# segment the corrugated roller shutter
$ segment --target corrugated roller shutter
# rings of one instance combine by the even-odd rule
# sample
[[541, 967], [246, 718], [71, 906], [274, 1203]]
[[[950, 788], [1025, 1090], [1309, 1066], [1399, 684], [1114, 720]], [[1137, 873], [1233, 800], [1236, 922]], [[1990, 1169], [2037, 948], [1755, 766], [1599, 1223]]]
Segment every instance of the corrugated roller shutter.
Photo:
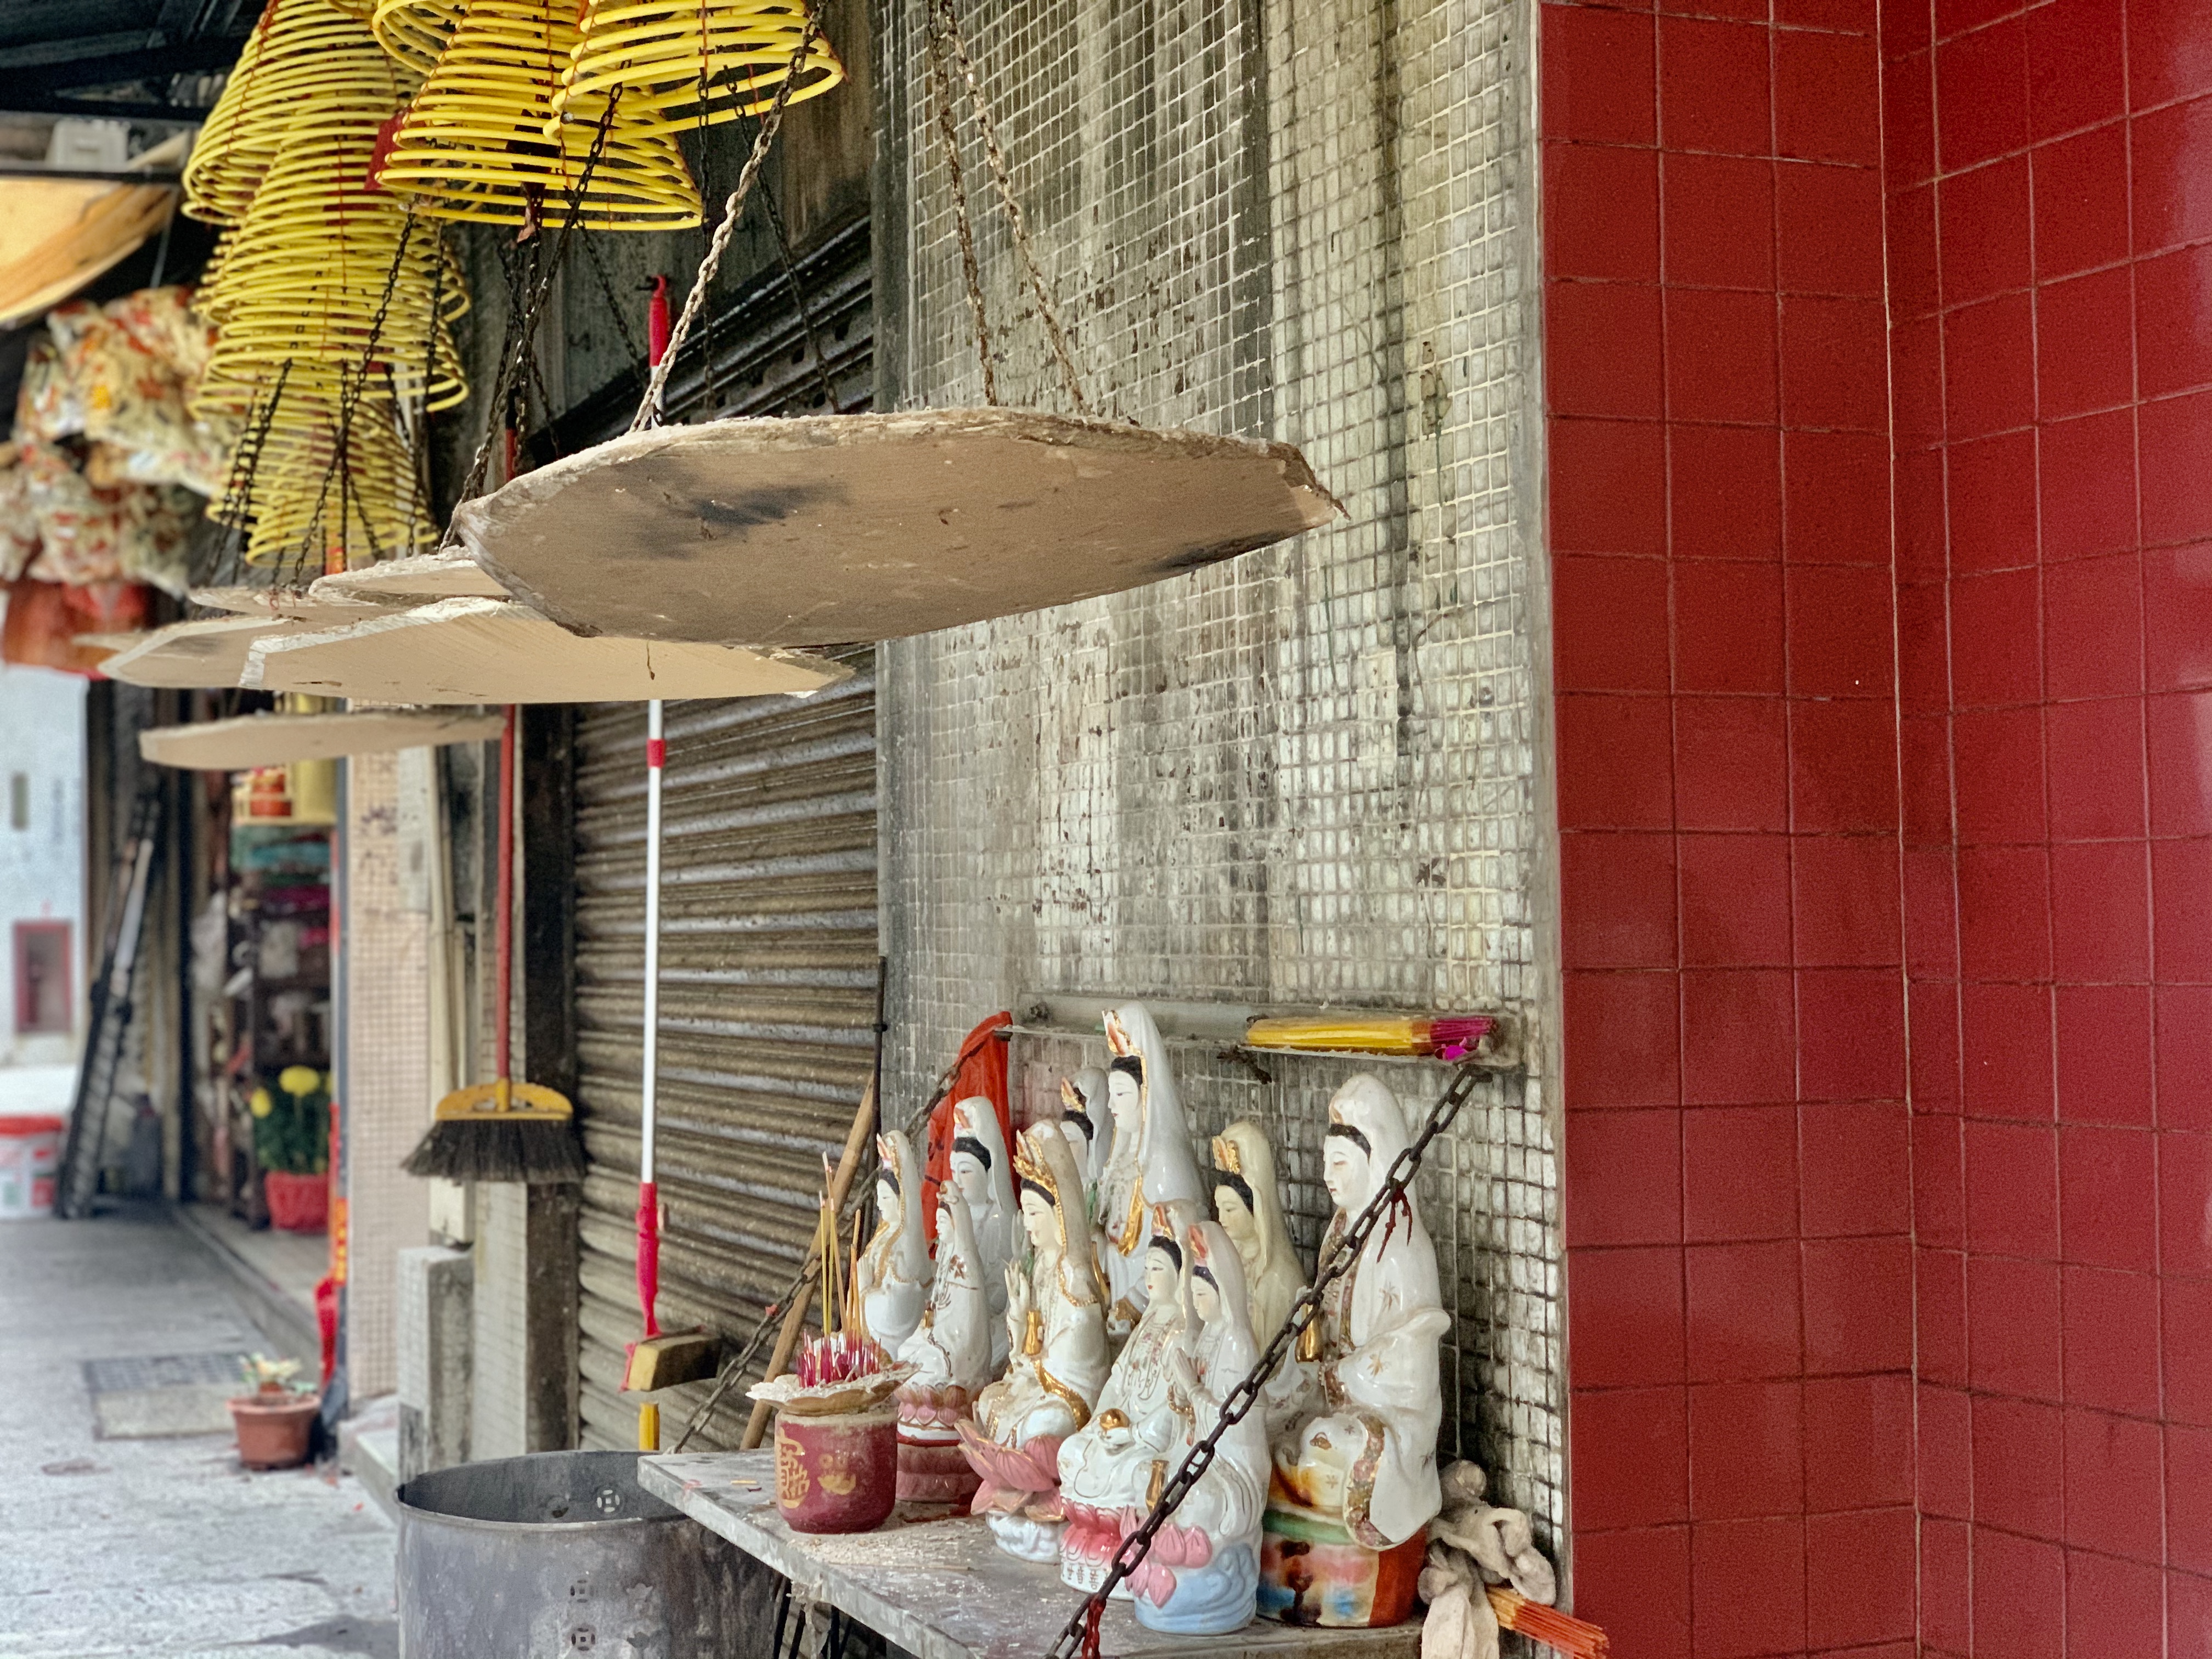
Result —
[[[659, 1315], [665, 1329], [704, 1324], [741, 1343], [789, 1283], [811, 1237], [823, 1155], [839, 1152], [872, 1066], [877, 980], [875, 708], [872, 650], [850, 653], [856, 678], [805, 701], [770, 698], [669, 704], [664, 812], [658, 1182], [665, 1212]], [[618, 1396], [627, 1344], [640, 1334], [634, 1267], [641, 1103], [645, 787], [644, 708], [632, 704], [587, 708], [580, 723], [577, 789], [579, 1109], [589, 1162], [581, 1228], [581, 1417], [586, 1446], [633, 1446], [637, 1406]], [[735, 1389], [694, 1444], [732, 1445], [750, 1406]], [[704, 1388], [663, 1406], [670, 1439]]]

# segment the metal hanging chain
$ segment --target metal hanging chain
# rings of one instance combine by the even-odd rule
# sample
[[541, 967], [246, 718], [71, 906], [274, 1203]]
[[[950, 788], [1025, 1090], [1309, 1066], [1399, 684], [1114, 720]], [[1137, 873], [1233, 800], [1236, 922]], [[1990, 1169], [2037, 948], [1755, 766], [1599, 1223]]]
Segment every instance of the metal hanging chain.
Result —
[[596, 236], [586, 232], [582, 243], [603, 297], [629, 357], [641, 363], [647, 354], [640, 345], [629, 324], [623, 304], [617, 295], [599, 252]]
[[930, 0], [925, 17], [925, 36], [930, 60], [930, 78], [937, 95], [939, 128], [955, 211], [955, 226], [961, 254], [965, 289], [980, 361], [985, 403], [994, 407], [1000, 405], [994, 360], [994, 349], [975, 243], [972, 218], [960, 155], [954, 94], [946, 63], [936, 0]]
[[[834, 414], [839, 412], [824, 355], [800, 283], [789, 233], [772, 188], [763, 182], [757, 186], [776, 242], [780, 263], [790, 292], [806, 349], [813, 360], [826, 413]], [[710, 321], [708, 364], [712, 374], [712, 325]]]
[[592, 175], [604, 158], [622, 89], [618, 85], [609, 95], [585, 162], [570, 196], [568, 210], [552, 251], [518, 319], [510, 312], [511, 351], [504, 353], [488, 398], [485, 430], [456, 499], [463, 502], [477, 495], [488, 474], [491, 454], [502, 428], [501, 417], [509, 393], [533, 344], [538, 322], [584, 211], [586, 194]]
[[1323, 1295], [1334, 1282], [1351, 1270], [1370, 1236], [1399, 1206], [1410, 1202], [1407, 1191], [1429, 1146], [1449, 1126], [1479, 1082], [1480, 1069], [1472, 1061], [1461, 1064], [1414, 1140], [1393, 1160], [1377, 1192], [1346, 1229], [1309, 1286], [1299, 1293], [1286, 1319], [1249, 1373], [1223, 1401], [1215, 1426], [1188, 1451], [1141, 1525], [1121, 1540], [1103, 1583], [1086, 1598], [1048, 1653], [1046, 1659], [1097, 1659], [1101, 1617], [1113, 1590], [1144, 1560], [1158, 1532], [1210, 1467], [1221, 1437], [1252, 1410], [1266, 1384], [1319, 1313]]
[[[356, 414], [374, 371], [376, 352], [402, 275], [416, 223], [416, 208], [410, 199], [404, 210], [398, 240], [370, 325], [359, 367], [343, 381], [332, 461], [319, 487], [316, 504], [303, 537], [314, 535], [321, 526], [324, 508], [332, 483], [343, 471], [342, 494], [355, 488], [349, 469], [351, 434]], [[340, 543], [342, 550], [350, 520], [342, 501], [340, 511]], [[305, 573], [312, 548], [304, 542], [300, 550], [301, 572]], [[374, 530], [364, 507], [362, 514], [363, 526], [374, 549]]]
[[1071, 402], [1079, 416], [1091, 413], [1059, 315], [1057, 307], [1029, 234], [1024, 216], [1012, 187], [1010, 167], [998, 138], [995, 120], [957, 21], [956, 0], [928, 0], [932, 11], [941, 15], [942, 36], [957, 63], [969, 92], [993, 182], [1043, 323]]
[[674, 324], [659, 363], [653, 368], [644, 396], [627, 431], [633, 434], [658, 424], [667, 380], [715, 277], [743, 209], [781, 122], [806, 57], [819, 33], [819, 15], [809, 5], [801, 34], [787, 74], [769, 111], [763, 116], [756, 139], [694, 280], [683, 308]]

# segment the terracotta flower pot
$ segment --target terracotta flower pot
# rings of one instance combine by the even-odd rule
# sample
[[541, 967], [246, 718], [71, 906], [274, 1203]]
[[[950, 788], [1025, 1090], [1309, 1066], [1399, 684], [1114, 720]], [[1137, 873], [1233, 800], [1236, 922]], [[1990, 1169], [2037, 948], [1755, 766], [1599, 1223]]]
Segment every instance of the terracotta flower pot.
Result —
[[270, 1469], [294, 1467], [306, 1462], [311, 1429], [319, 1412], [319, 1395], [270, 1394], [232, 1398], [228, 1404], [234, 1423], [240, 1460], [250, 1469]]
[[270, 1170], [264, 1175], [264, 1191], [271, 1224], [276, 1229], [307, 1233], [323, 1231], [327, 1224], [330, 1177], [326, 1175], [301, 1175]]

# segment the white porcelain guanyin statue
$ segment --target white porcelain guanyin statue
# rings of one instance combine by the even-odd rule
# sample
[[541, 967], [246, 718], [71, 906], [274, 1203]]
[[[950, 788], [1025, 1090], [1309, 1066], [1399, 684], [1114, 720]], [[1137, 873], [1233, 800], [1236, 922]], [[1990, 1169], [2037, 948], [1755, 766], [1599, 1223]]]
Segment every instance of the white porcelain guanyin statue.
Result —
[[1110, 1155], [1113, 1138], [1112, 1121], [1108, 1103], [1106, 1073], [1101, 1067], [1081, 1068], [1073, 1077], [1062, 1079], [1060, 1085], [1062, 1114], [1060, 1121], [1084, 1179], [1095, 1223], [1097, 1219], [1097, 1188]]
[[[1441, 1499], [1435, 1453], [1442, 1410], [1438, 1344], [1450, 1322], [1442, 1307], [1435, 1250], [1409, 1194], [1401, 1209], [1373, 1231], [1350, 1271], [1329, 1285], [1315, 1325], [1317, 1399], [1273, 1443], [1273, 1465], [1279, 1496], [1343, 1526], [1355, 1541], [1372, 1551], [1388, 1551], [1417, 1537], [1438, 1511]], [[1388, 1169], [1409, 1141], [1408, 1125], [1398, 1101], [1376, 1077], [1360, 1073], [1343, 1084], [1329, 1103], [1322, 1176], [1336, 1208], [1320, 1255], [1324, 1262], [1353, 1218], [1382, 1188]]]
[[[1194, 1334], [1186, 1297], [1183, 1249], [1165, 1206], [1158, 1207], [1143, 1257], [1146, 1294], [1145, 1310], [1116, 1358], [1090, 1423], [1064, 1443], [1059, 1455], [1061, 1506], [1069, 1525], [1061, 1542], [1061, 1577], [1073, 1588], [1089, 1592], [1103, 1583], [1132, 1512], [1141, 1520], [1165, 1478], [1172, 1448], [1180, 1443], [1190, 1407], [1187, 1390], [1177, 1393], [1173, 1358]], [[1117, 1597], [1130, 1594], [1126, 1583], [1116, 1588]]]
[[[1249, 1329], [1263, 1346], [1281, 1328], [1307, 1279], [1286, 1226], [1272, 1148], [1258, 1122], [1246, 1118], [1232, 1123], [1212, 1141], [1214, 1205], [1219, 1224], [1234, 1245], [1249, 1297]], [[1296, 1413], [1311, 1376], [1310, 1366], [1289, 1355], [1262, 1391], [1262, 1407], [1269, 1434], [1281, 1431]]]
[[981, 1253], [982, 1278], [992, 1307], [992, 1364], [994, 1371], [1005, 1363], [1007, 1351], [1001, 1334], [1006, 1305], [1006, 1268], [1022, 1254], [1021, 1228], [1014, 1191], [1012, 1163], [1002, 1139], [994, 1106], [989, 1099], [980, 1096], [962, 1100], [954, 1106], [956, 1136], [950, 1160], [951, 1182], [966, 1201], [974, 1221], [976, 1241]]
[[1109, 1366], [1103, 1294], [1079, 1172], [1065, 1137], [1050, 1123], [1023, 1132], [1015, 1167], [1020, 1181], [1019, 1211], [1032, 1254], [1027, 1273], [1018, 1261], [1006, 1270], [1007, 1323], [1012, 1350], [1005, 1375], [979, 1392], [972, 1420], [959, 1425], [963, 1449], [981, 1480], [973, 1510], [985, 1515], [1000, 1547], [1024, 1559], [1047, 1563], [1057, 1559], [1064, 1522], [1060, 1508], [1058, 1456], [1062, 1443], [1088, 1423]]
[[908, 1135], [895, 1130], [877, 1136], [878, 1164], [876, 1188], [878, 1227], [854, 1266], [854, 1286], [862, 1334], [877, 1344], [886, 1356], [894, 1356], [920, 1322], [930, 1288], [932, 1268], [927, 1232], [921, 1211], [922, 1190], [920, 1164]]
[[1110, 1156], [1098, 1182], [1097, 1211], [1109, 1295], [1109, 1329], [1117, 1336], [1133, 1328], [1145, 1305], [1144, 1258], [1154, 1206], [1166, 1206], [1177, 1232], [1201, 1217], [1204, 1190], [1165, 1050], [1152, 1018], [1142, 1004], [1133, 1003], [1108, 1013], [1103, 1023], [1114, 1058], [1107, 1071], [1107, 1092], [1115, 1127]]
[[959, 1425], [991, 1376], [991, 1317], [971, 1212], [956, 1189], [949, 1184], [939, 1189], [938, 1246], [934, 1275], [915, 1328], [896, 1351], [895, 1359], [915, 1369], [894, 1397], [898, 1418], [897, 1495], [901, 1502], [964, 1503], [975, 1492], [975, 1478], [960, 1449]]
[[[1268, 1438], [1261, 1412], [1256, 1408], [1222, 1434], [1212, 1463], [1161, 1528], [1131, 1578], [1135, 1619], [1148, 1628], [1182, 1634], [1213, 1635], [1240, 1629], [1255, 1613], [1263, 1521], [1271, 1476]], [[1188, 1298], [1198, 1330], [1171, 1358], [1177, 1392], [1186, 1403], [1182, 1438], [1168, 1453], [1170, 1478], [1199, 1441], [1214, 1431], [1225, 1400], [1249, 1373], [1259, 1356], [1239, 1253], [1227, 1232], [1217, 1223], [1202, 1222], [1188, 1230]]]

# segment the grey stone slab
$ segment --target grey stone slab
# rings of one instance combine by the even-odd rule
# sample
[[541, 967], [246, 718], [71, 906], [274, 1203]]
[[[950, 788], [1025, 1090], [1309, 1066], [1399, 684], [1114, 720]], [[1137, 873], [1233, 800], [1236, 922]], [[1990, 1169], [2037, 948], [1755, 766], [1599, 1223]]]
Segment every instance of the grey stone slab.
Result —
[[[998, 1549], [981, 1517], [964, 1516], [915, 1523], [895, 1519], [873, 1533], [828, 1536], [794, 1534], [781, 1520], [774, 1504], [774, 1453], [765, 1449], [749, 1453], [656, 1455], [641, 1461], [641, 1480], [645, 1487], [792, 1581], [797, 1590], [852, 1616], [919, 1659], [1042, 1659], [1083, 1598], [1061, 1583], [1055, 1567], [1019, 1562]], [[1211, 1659], [1410, 1659], [1419, 1645], [1418, 1621], [1382, 1632], [1299, 1629], [1261, 1620], [1227, 1637], [1193, 1638], [1145, 1631], [1119, 1604], [1109, 1607], [1102, 1624], [1101, 1652], [1111, 1659], [1169, 1659], [1202, 1654]]]

